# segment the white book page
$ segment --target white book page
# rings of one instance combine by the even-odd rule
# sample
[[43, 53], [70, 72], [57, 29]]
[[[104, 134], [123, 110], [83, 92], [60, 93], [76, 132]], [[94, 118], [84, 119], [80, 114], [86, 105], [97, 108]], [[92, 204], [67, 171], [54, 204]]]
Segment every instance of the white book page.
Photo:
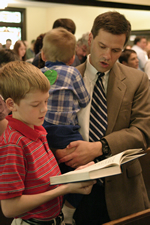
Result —
[[[127, 156], [129, 156], [133, 159], [133, 158], [137, 158], [138, 155], [137, 154], [143, 151], [142, 149], [131, 149], [127, 150], [123, 152], [121, 152], [115, 155], [110, 157], [95, 164], [87, 167], [81, 170], [88, 171], [90, 171], [98, 169], [105, 168], [111, 166], [117, 165], [121, 165], [122, 160], [123, 158], [124, 162], [127, 162], [128, 160], [129, 162], [129, 157], [128, 158]], [[126, 161], [125, 160], [126, 156], [127, 157], [127, 159]], [[132, 157], [131, 157], [130, 155], [132, 155], [134, 156]], [[135, 157], [134, 154], [135, 154], [136, 154]], [[139, 154], [142, 155], [144, 154]]]
[[79, 173], [93, 171], [99, 169], [105, 168], [110, 166], [119, 165], [120, 165], [120, 159], [123, 153], [124, 152], [122, 152], [118, 154], [110, 157], [106, 159], [92, 165], [84, 168], [80, 170], [81, 169], [69, 172], [70, 173]]
[[[143, 151], [142, 149], [130, 149], [132, 150], [127, 150], [125, 151], [110, 157], [106, 159], [94, 164], [90, 166], [84, 167], [86, 168], [76, 170], [69, 172], [66, 173], [69, 174], [79, 173], [92, 171], [104, 168], [117, 165], [121, 165], [122, 164], [120, 163], [124, 163], [133, 159], [134, 158], [130, 156], [130, 154], [132, 155], [133, 153], [137, 153]], [[129, 154], [130, 158], [129, 160], [129, 156], [128, 158], [127, 155]], [[137, 158], [137, 154], [136, 156], [133, 157], [136, 158]], [[128, 160], [124, 159], [127, 157], [127, 159]], [[123, 162], [122, 161], [121, 159], [123, 159]], [[65, 172], [64, 176], [66, 174]], [[63, 175], [64, 174], [60, 175], [63, 176]]]

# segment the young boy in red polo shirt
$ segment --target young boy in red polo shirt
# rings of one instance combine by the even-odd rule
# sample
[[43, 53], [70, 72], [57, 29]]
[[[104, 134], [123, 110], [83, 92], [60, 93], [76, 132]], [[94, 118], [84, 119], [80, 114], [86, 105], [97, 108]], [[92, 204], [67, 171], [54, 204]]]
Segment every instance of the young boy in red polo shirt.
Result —
[[28, 63], [20, 61], [22, 62], [10, 62], [0, 70], [0, 93], [4, 99], [8, 108], [12, 111], [12, 115], [7, 117], [8, 125], [4, 133], [0, 138], [0, 196], [2, 211], [6, 217], [15, 217], [11, 225], [20, 225], [31, 224], [40, 225], [63, 224], [63, 219], [60, 213], [62, 205], [62, 195], [69, 193], [74, 193], [89, 194], [93, 185], [94, 181], [77, 183], [62, 185], [55, 185], [51, 186], [49, 183], [49, 177], [51, 176], [60, 175], [60, 170], [54, 156], [48, 146], [46, 138], [46, 132], [42, 125], [47, 109], [47, 103], [49, 95], [50, 84], [47, 78], [39, 69]]

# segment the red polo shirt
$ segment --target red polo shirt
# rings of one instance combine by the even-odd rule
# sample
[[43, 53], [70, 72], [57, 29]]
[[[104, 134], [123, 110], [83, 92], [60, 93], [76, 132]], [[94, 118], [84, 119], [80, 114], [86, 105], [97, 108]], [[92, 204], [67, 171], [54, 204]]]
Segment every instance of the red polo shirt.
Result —
[[[37, 127], [36, 125], [34, 130], [22, 122], [10, 116], [6, 117], [9, 122], [7, 127], [4, 133], [0, 138], [0, 199], [7, 199], [23, 195], [29, 195], [42, 193], [55, 188], [59, 185], [50, 186], [49, 179], [50, 176], [54, 176], [60, 174], [60, 170], [53, 154], [49, 148], [47, 142], [45, 129], [41, 126]], [[62, 195], [40, 206], [35, 209], [24, 214], [19, 216], [24, 219], [34, 218], [44, 220], [50, 220], [55, 217], [59, 215], [62, 205]]]

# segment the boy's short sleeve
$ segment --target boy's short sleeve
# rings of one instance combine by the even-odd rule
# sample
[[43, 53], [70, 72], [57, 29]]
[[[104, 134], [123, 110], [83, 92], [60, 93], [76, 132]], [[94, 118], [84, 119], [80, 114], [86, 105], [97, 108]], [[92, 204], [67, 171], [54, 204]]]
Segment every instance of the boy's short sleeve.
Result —
[[21, 149], [19, 146], [12, 144], [12, 146], [11, 144], [4, 146], [0, 146], [0, 158], [1, 162], [0, 171], [0, 199], [7, 199], [15, 197], [22, 195], [23, 189], [24, 191], [24, 187], [25, 173], [26, 175], [25, 168], [25, 164], [23, 154]]

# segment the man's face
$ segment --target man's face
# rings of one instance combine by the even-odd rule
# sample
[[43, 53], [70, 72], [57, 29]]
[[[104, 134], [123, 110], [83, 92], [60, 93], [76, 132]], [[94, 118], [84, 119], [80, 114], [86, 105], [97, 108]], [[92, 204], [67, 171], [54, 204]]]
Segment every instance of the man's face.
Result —
[[11, 43], [12, 42], [8, 40], [7, 42], [6, 40], [6, 48], [9, 49], [10, 49]]
[[137, 43], [139, 43], [138, 46], [144, 50], [146, 49], [147, 44], [147, 40], [144, 38], [143, 38]]
[[76, 48], [76, 54], [81, 62], [82, 62], [83, 58], [87, 55], [88, 51], [88, 49], [86, 45], [77, 45]]
[[126, 65], [130, 67], [132, 67], [138, 69], [139, 63], [139, 59], [138, 61], [137, 54], [135, 53], [131, 53], [130, 57], [128, 59], [128, 63]]
[[126, 35], [124, 34], [119, 35], [115, 35], [103, 30], [104, 29], [100, 29], [98, 34], [93, 40], [93, 37], [92, 32], [89, 37], [90, 54], [91, 52], [90, 59], [90, 63], [100, 72], [105, 72], [109, 70], [113, 67], [114, 64], [120, 56], [125, 43], [126, 37]]

